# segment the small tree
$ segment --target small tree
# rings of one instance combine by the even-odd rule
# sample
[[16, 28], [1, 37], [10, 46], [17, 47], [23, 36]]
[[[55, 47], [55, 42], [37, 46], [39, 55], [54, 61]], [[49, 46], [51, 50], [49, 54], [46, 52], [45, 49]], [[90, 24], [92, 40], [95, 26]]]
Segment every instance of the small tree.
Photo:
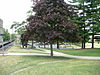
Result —
[[4, 36], [3, 37], [4, 42], [5, 41], [9, 41], [10, 39], [10, 32], [9, 34], [8, 29], [3, 29]]

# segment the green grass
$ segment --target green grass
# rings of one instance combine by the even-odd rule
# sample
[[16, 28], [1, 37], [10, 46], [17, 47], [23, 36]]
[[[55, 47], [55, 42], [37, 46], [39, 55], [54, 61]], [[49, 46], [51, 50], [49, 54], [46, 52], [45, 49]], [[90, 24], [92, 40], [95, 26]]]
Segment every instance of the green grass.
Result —
[[35, 49], [24, 49], [18, 46], [13, 46], [6, 52], [11, 53], [44, 53], [44, 52], [40, 50], [33, 48]]
[[[71, 59], [60, 57], [53, 57], [55, 58], [48, 57], [30, 56], [0, 56], [0, 75], [11, 75], [11, 73], [17, 72], [16, 73], [12, 75], [98, 75], [100, 74], [100, 61], [98, 60], [85, 60], [75, 59]], [[28, 69], [25, 69], [26, 68]], [[25, 70], [22, 70], [23, 69]]]
[[[80, 56], [100, 56], [100, 48], [98, 49], [69, 49], [71, 50], [65, 49], [52, 49], [55, 51], [61, 52], [67, 54]], [[47, 47], [46, 49], [48, 49]], [[49, 48], [49, 50], [50, 50], [50, 49]]]
[[[60, 48], [81, 48], [81, 43], [76, 43], [72, 45], [60, 45]], [[94, 48], [100, 48], [100, 44], [99, 44], [95, 42], [94, 44]], [[91, 43], [86, 43], [86, 48], [91, 48]]]
[[82, 48], [80, 46], [74, 45], [60, 45], [60, 48]]

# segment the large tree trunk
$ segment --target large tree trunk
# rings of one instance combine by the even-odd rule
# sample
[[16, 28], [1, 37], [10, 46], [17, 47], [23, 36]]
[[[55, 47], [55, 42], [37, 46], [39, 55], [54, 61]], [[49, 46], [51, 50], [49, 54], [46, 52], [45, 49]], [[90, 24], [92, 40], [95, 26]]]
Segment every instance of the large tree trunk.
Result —
[[94, 33], [92, 36], [92, 47], [90, 48], [94, 48]]
[[82, 43], [82, 49], [85, 49], [86, 45], [85, 46], [86, 42], [85, 44], [85, 38], [84, 36]]
[[22, 48], [24, 48], [24, 44], [22, 44]]
[[46, 48], [45, 43], [44, 41], [44, 48]]
[[84, 46], [83, 48], [85, 49], [86, 45], [85, 47], [86, 42], [85, 41], [86, 41], [84, 36], [84, 43], [83, 42]]
[[27, 48], [28, 42], [28, 40], [25, 40], [24, 46]]
[[22, 48], [24, 48], [24, 42], [22, 38], [21, 41]]
[[34, 43], [32, 38], [32, 49], [34, 44]]
[[[85, 49], [85, 41], [86, 43], [85, 35], [83, 37], [83, 49]], [[85, 10], [85, 2], [83, 2], [83, 13]], [[83, 26], [84, 30], [85, 31], [85, 19], [83, 19], [84, 23], [83, 25], [84, 27]], [[85, 14], [82, 15], [85, 16]], [[85, 32], [83, 33], [85, 34]]]
[[52, 43], [50, 43], [51, 55], [52, 58], [53, 56], [53, 48]]
[[82, 40], [82, 49], [84, 49], [84, 44]]
[[57, 49], [59, 49], [59, 41], [57, 39]]

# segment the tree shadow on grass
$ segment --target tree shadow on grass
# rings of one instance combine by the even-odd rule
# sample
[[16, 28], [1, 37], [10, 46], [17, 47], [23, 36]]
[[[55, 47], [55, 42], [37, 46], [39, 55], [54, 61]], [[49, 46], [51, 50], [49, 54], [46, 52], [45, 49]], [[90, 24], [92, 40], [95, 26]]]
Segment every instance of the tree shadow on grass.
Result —
[[71, 59], [75, 60], [73, 58], [69, 58], [60, 56], [52, 56], [54, 57], [48, 56], [22, 56], [23, 58], [34, 59], [32, 60], [37, 59], [37, 60], [39, 59], [43, 59], [43, 60], [48, 59], [52, 60], [50, 59], [55, 60], [53, 59], [58, 60], [71, 60], [69, 59], [73, 60]]

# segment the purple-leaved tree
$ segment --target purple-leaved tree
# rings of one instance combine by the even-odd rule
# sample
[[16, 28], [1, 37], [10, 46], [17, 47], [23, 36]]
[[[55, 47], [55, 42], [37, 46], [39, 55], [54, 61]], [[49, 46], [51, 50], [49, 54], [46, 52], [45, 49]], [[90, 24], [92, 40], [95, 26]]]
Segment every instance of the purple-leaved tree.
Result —
[[27, 20], [29, 24], [27, 27], [27, 32], [28, 30], [29, 34], [31, 34], [35, 40], [41, 42], [45, 43], [49, 43], [51, 47], [51, 56], [53, 56], [53, 52], [52, 45], [53, 43], [57, 43], [57, 48], [59, 48], [59, 42], [65, 42], [63, 41], [70, 42], [78, 42], [82, 39], [81, 38], [78, 33], [78, 27], [72, 20], [73, 16], [77, 14], [76, 13], [75, 10], [74, 10], [72, 5], [68, 4], [65, 2], [63, 1], [65, 0], [33, 0], [34, 5], [33, 6], [33, 12], [35, 12], [35, 15], [29, 17]]

